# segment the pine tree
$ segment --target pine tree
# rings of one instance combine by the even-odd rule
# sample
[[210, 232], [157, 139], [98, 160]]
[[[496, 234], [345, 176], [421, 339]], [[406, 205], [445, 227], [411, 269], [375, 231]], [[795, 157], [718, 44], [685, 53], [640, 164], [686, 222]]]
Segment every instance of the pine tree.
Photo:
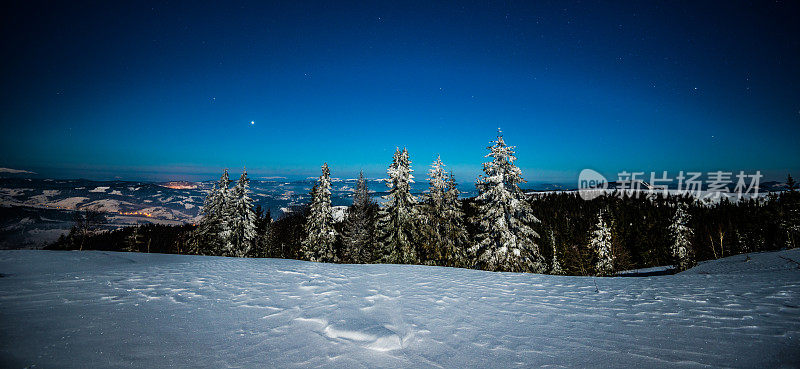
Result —
[[553, 229], [550, 229], [550, 237], [552, 249], [553, 256], [551, 265], [550, 274], [555, 275], [564, 275], [565, 273], [560, 264], [558, 260], [558, 252], [557, 252], [555, 236]]
[[256, 204], [254, 211], [255, 217], [255, 226], [256, 238], [253, 247], [250, 252], [249, 255], [253, 257], [269, 257], [273, 254], [268, 249], [269, 232], [272, 221], [271, 213], [269, 208], [263, 209], [260, 204]]
[[440, 157], [437, 156], [437, 159], [432, 163], [431, 168], [428, 172], [429, 188], [426, 195], [424, 195], [424, 203], [420, 208], [420, 230], [417, 247], [417, 257], [421, 263], [432, 265], [445, 265], [444, 229], [444, 199], [447, 188], [447, 175]]
[[613, 267], [614, 258], [612, 252], [612, 243], [610, 227], [604, 218], [603, 211], [599, 211], [597, 219], [597, 223], [591, 237], [589, 248], [595, 252], [597, 257], [597, 261], [595, 265], [595, 270], [598, 276], [607, 276], [613, 273], [614, 265]]
[[414, 183], [408, 152], [405, 148], [401, 151], [398, 147], [394, 155], [392, 163], [387, 171], [389, 178], [386, 185], [390, 188], [389, 193], [386, 197], [385, 207], [381, 209], [379, 219], [378, 238], [382, 261], [389, 263], [403, 263], [407, 264], [416, 263], [417, 259], [415, 247], [415, 236], [419, 229], [417, 222], [416, 199], [410, 192], [411, 183]]
[[677, 270], [681, 271], [689, 269], [694, 264], [691, 255], [691, 240], [693, 235], [693, 231], [689, 226], [690, 216], [686, 210], [686, 204], [680, 203], [677, 207], [669, 228], [672, 238], [671, 252], [674, 259]]
[[790, 174], [787, 177], [787, 191], [780, 194], [780, 202], [781, 206], [779, 211], [780, 227], [786, 232], [785, 243], [786, 248], [792, 248], [796, 247], [796, 241], [800, 234], [800, 193], [796, 192], [797, 185]]
[[229, 211], [230, 215], [229, 220], [230, 237], [229, 248], [222, 254], [226, 256], [245, 257], [253, 248], [258, 237], [256, 230], [256, 220], [257, 218], [252, 206], [252, 200], [249, 195], [249, 178], [248, 180], [246, 167], [236, 185], [231, 192], [229, 202]]
[[796, 241], [800, 233], [800, 201], [795, 196], [794, 201], [788, 202], [784, 214], [783, 219], [781, 219], [781, 226], [786, 232], [786, 248], [792, 248], [796, 247]]
[[205, 255], [221, 255], [228, 247], [230, 232], [228, 228], [229, 214], [229, 186], [230, 182], [227, 169], [226, 168], [219, 181], [207, 196], [201, 214], [203, 216], [198, 226], [195, 236], [196, 252]]
[[371, 261], [372, 248], [374, 231], [374, 203], [369, 195], [368, 186], [362, 171], [359, 176], [353, 196], [353, 204], [349, 207], [345, 221], [343, 234], [344, 254], [346, 262], [359, 263], [365, 263]]
[[442, 208], [447, 187], [448, 176], [444, 169], [444, 165], [439, 155], [437, 159], [432, 163], [431, 168], [428, 172], [429, 176], [429, 192], [427, 198], [429, 202], [433, 205], [433, 207], [438, 209]]
[[492, 159], [483, 165], [484, 174], [476, 185], [480, 193], [477, 198], [479, 225], [482, 231], [478, 236], [478, 243], [471, 248], [471, 252], [475, 255], [478, 267], [491, 271], [543, 272], [547, 270], [535, 240], [539, 236], [530, 226], [540, 221], [533, 215], [530, 205], [518, 185], [524, 181], [521, 171], [514, 163], [516, 159], [514, 153], [515, 147], [506, 145], [499, 129], [497, 138], [489, 148], [490, 153], [485, 156]]
[[419, 243], [421, 249], [418, 253], [418, 258], [428, 264], [433, 265], [462, 267], [467, 265], [466, 249], [468, 238], [464, 223], [464, 214], [458, 197], [460, 193], [457, 187], [453, 176], [446, 173], [441, 158], [437, 157], [429, 171], [429, 188], [425, 201], [421, 227], [422, 239]]
[[442, 235], [444, 255], [444, 266], [465, 267], [469, 266], [469, 261], [467, 255], [467, 249], [469, 242], [469, 236], [466, 229], [465, 216], [459, 196], [460, 192], [457, 187], [454, 176], [450, 173], [447, 183], [447, 188], [443, 198], [443, 203], [442, 222], [443, 228], [440, 232]]
[[331, 201], [331, 190], [330, 171], [326, 162], [322, 167], [322, 173], [312, 191], [312, 202], [310, 206], [310, 212], [305, 225], [306, 237], [302, 243], [302, 251], [306, 258], [311, 261], [326, 262], [338, 262], [338, 257], [335, 248], [336, 232], [333, 226], [333, 221]]

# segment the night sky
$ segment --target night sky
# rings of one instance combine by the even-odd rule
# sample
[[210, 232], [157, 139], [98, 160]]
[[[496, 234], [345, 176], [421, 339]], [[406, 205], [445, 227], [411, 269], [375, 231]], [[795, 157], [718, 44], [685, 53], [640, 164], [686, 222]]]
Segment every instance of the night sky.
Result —
[[419, 179], [438, 153], [462, 182], [474, 181], [490, 140], [501, 127], [509, 144], [518, 146], [518, 163], [529, 181], [574, 182], [580, 169], [590, 168], [615, 176], [618, 171], [760, 170], [773, 180], [800, 171], [800, 4], [792, 1], [720, 2], [637, 1], [633, 2], [499, 1], [461, 2], [334, 2], [179, 2], [107, 1], [94, 3], [21, 1], [3, 5], [1, 18], [0, 167], [31, 170], [42, 176], [139, 179], [210, 179], [226, 166], [237, 172], [246, 164], [253, 177], [317, 175], [322, 162], [330, 163], [333, 176], [348, 177], [363, 169], [369, 176], [383, 176], [396, 146], [408, 148]]

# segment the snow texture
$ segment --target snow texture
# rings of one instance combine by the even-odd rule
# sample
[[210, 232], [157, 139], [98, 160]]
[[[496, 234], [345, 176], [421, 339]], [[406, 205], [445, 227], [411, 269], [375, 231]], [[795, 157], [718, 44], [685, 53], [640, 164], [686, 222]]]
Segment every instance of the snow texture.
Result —
[[0, 367], [48, 367], [71, 368], [102, 367], [342, 367], [595, 367], [796, 367], [800, 361], [800, 268], [800, 249], [742, 255], [702, 264], [679, 275], [642, 278], [600, 278], [488, 272], [475, 270], [409, 265], [335, 265], [291, 260], [100, 252], [0, 251]]

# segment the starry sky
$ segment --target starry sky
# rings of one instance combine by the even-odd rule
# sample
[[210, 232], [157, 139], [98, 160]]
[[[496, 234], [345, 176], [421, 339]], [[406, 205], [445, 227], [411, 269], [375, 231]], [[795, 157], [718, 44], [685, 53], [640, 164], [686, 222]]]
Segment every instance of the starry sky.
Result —
[[370, 176], [384, 176], [395, 147], [408, 147], [418, 179], [438, 154], [463, 183], [474, 180], [491, 139], [501, 127], [507, 143], [518, 146], [518, 163], [529, 181], [573, 183], [583, 167], [614, 176], [621, 171], [760, 170], [771, 180], [800, 171], [800, 4], [792, 1], [625, 1], [600, 2], [538, 1], [384, 2], [338, 1], [153, 2], [139, 1], [60, 2], [14, 1], [1, 11], [0, 167], [36, 171], [40, 176], [103, 179], [210, 179], [226, 166], [237, 172], [245, 164], [252, 177], [318, 175], [321, 163], [329, 162], [333, 176], [350, 177], [363, 170]]

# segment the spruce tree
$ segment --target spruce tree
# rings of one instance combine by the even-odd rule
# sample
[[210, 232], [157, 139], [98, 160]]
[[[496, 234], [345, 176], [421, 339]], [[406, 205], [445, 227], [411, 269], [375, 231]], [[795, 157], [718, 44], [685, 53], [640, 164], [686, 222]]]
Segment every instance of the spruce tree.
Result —
[[437, 157], [429, 171], [429, 188], [425, 201], [421, 227], [422, 238], [419, 243], [421, 250], [418, 254], [418, 258], [428, 264], [434, 265], [462, 267], [468, 265], [466, 254], [468, 239], [464, 222], [464, 214], [458, 197], [460, 193], [455, 182], [453, 175], [445, 172], [441, 158]]
[[203, 208], [201, 212], [202, 218], [196, 231], [195, 244], [197, 249], [196, 252], [205, 255], [221, 255], [228, 247], [229, 238], [230, 232], [228, 228], [229, 214], [229, 186], [230, 182], [227, 169], [225, 169], [223, 174], [218, 182], [206, 197]]
[[402, 263], [409, 264], [417, 262], [415, 246], [415, 236], [419, 229], [417, 222], [416, 200], [410, 191], [411, 183], [414, 183], [408, 152], [405, 148], [401, 151], [398, 147], [394, 155], [392, 163], [387, 171], [389, 178], [387, 185], [390, 189], [388, 194], [383, 198], [387, 200], [380, 212], [378, 230], [378, 239], [382, 262], [390, 263]]
[[365, 263], [371, 261], [372, 249], [374, 230], [374, 203], [369, 195], [368, 186], [362, 171], [359, 176], [353, 196], [353, 203], [348, 209], [343, 232], [344, 257], [346, 262], [359, 263]]
[[427, 198], [428, 202], [432, 204], [434, 208], [442, 208], [442, 204], [444, 201], [444, 197], [447, 190], [447, 186], [448, 176], [444, 169], [445, 165], [441, 160], [441, 156], [437, 156], [437, 159], [432, 163], [431, 168], [428, 172], [429, 186], [429, 190]]
[[476, 185], [480, 193], [476, 200], [478, 201], [478, 219], [481, 232], [478, 236], [478, 242], [471, 249], [479, 268], [492, 271], [543, 272], [547, 269], [535, 240], [539, 236], [530, 226], [540, 221], [533, 215], [530, 205], [518, 185], [524, 181], [521, 171], [514, 163], [516, 159], [514, 153], [515, 147], [506, 145], [499, 129], [497, 138], [488, 148], [490, 153], [485, 156], [492, 159], [483, 165], [484, 173]]
[[[786, 232], [786, 248], [792, 248], [796, 247], [796, 241], [799, 236], [800, 238], [800, 199], [795, 195], [792, 200], [787, 201], [787, 205], [784, 211], [783, 219], [781, 219], [781, 226]], [[782, 195], [786, 197], [786, 194]]]
[[693, 264], [691, 256], [691, 240], [693, 235], [693, 231], [689, 226], [690, 217], [686, 209], [686, 204], [680, 203], [677, 207], [669, 228], [672, 238], [671, 252], [674, 260], [675, 265], [678, 271], [688, 270]]
[[790, 174], [787, 177], [787, 187], [788, 191], [781, 193], [779, 198], [780, 202], [779, 214], [780, 226], [786, 233], [785, 240], [785, 248], [795, 248], [797, 239], [800, 235], [800, 194], [797, 190], [797, 185]]
[[272, 223], [271, 213], [269, 208], [263, 209], [260, 204], [257, 204], [254, 211], [255, 215], [255, 225], [256, 239], [250, 253], [251, 257], [269, 257], [270, 253], [267, 247], [268, 236], [270, 227]]
[[599, 211], [597, 218], [597, 222], [590, 241], [589, 248], [595, 252], [597, 257], [597, 261], [595, 265], [596, 274], [602, 276], [608, 276], [612, 274], [614, 269], [614, 258], [612, 252], [612, 239], [610, 227], [604, 218], [603, 211]]
[[437, 155], [437, 159], [432, 163], [431, 168], [428, 172], [429, 187], [427, 192], [424, 196], [424, 204], [420, 208], [420, 232], [417, 245], [417, 257], [422, 263], [430, 265], [445, 265], [444, 226], [444, 199], [447, 188], [447, 174], [444, 170], [444, 165], [441, 160]]
[[248, 180], [246, 167], [236, 185], [231, 192], [229, 210], [230, 214], [229, 221], [230, 237], [229, 248], [224, 252], [224, 256], [246, 257], [254, 246], [258, 236], [256, 229], [256, 215], [253, 209], [252, 200], [249, 195], [249, 178]]
[[319, 178], [316, 184], [312, 189], [312, 201], [309, 210], [309, 214], [305, 225], [306, 237], [302, 242], [302, 251], [306, 259], [311, 261], [326, 262], [338, 262], [338, 257], [335, 248], [336, 232], [333, 226], [333, 221], [331, 201], [331, 190], [330, 171], [326, 162], [322, 167], [322, 174]]
[[470, 266], [467, 254], [467, 250], [469, 242], [469, 236], [466, 229], [465, 216], [459, 196], [460, 194], [454, 176], [450, 173], [447, 183], [447, 188], [444, 194], [442, 208], [442, 225], [443, 227], [441, 231], [443, 243], [442, 247], [444, 251], [444, 266], [463, 267]]
[[558, 260], [558, 254], [556, 246], [555, 234], [552, 228], [550, 230], [550, 238], [553, 256], [550, 270], [550, 274], [555, 275], [564, 275], [565, 273], [560, 264]]

